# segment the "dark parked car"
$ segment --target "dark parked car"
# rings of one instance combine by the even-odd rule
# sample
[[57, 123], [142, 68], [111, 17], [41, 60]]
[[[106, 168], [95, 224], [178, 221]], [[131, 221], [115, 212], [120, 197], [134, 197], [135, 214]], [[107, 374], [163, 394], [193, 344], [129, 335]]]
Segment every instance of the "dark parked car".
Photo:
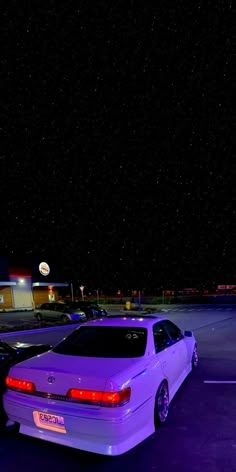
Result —
[[49, 303], [45, 303], [35, 308], [35, 316], [38, 321], [44, 320], [61, 321], [65, 322], [70, 321], [86, 321], [87, 318], [85, 312], [78, 307], [72, 306], [64, 303], [50, 302]]
[[14, 342], [16, 343], [7, 343], [0, 340], [0, 429], [4, 427], [7, 420], [7, 417], [3, 409], [2, 402], [2, 395], [4, 391], [5, 387], [5, 379], [11, 366], [29, 358], [33, 357], [48, 351], [53, 347], [48, 344], [37, 344]]
[[87, 318], [97, 318], [107, 316], [107, 311], [101, 307], [101, 306], [94, 302], [86, 301], [74, 301], [72, 302], [66, 302], [67, 306], [71, 308], [72, 309], [81, 309], [86, 314]]

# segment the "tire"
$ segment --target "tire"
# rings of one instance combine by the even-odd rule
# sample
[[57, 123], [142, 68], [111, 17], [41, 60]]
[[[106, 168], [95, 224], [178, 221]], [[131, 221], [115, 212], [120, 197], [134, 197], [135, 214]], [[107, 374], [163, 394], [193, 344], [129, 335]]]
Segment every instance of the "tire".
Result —
[[192, 356], [192, 362], [191, 360], [192, 368], [193, 369], [195, 369], [198, 365], [198, 356], [197, 345], [195, 344]]
[[36, 316], [36, 320], [40, 322], [41, 320], [42, 322], [42, 315], [40, 313], [36, 313], [35, 318]]
[[61, 317], [61, 321], [63, 322], [67, 322], [68, 321], [68, 317], [66, 315], [62, 315]]
[[3, 405], [1, 405], [0, 416], [0, 432], [4, 431], [7, 421], [7, 414], [6, 416], [5, 412], [3, 408]]
[[21, 424], [17, 423], [16, 422], [9, 425], [7, 421], [7, 419], [3, 427], [2, 428], [1, 430], [1, 424], [0, 427], [0, 431], [4, 433], [4, 435], [8, 434], [12, 435], [13, 434], [17, 434], [19, 433], [20, 425]]
[[89, 313], [90, 317], [90, 318], [95, 319], [96, 319], [97, 315], [96, 317], [96, 311], [93, 309], [91, 309]]
[[166, 381], [163, 381], [160, 385], [156, 394], [155, 400], [154, 413], [154, 423], [156, 428], [166, 421], [168, 415], [169, 409], [169, 396], [168, 385]]

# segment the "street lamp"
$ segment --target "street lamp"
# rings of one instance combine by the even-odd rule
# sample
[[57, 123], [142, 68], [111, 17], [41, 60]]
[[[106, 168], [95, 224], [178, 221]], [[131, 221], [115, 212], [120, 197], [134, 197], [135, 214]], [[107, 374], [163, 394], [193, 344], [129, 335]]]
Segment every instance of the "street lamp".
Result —
[[79, 287], [81, 292], [82, 300], [84, 300], [84, 290], [85, 286], [82, 285]]
[[71, 298], [73, 302], [74, 300], [74, 296], [73, 285], [72, 280], [70, 284], [71, 290]]

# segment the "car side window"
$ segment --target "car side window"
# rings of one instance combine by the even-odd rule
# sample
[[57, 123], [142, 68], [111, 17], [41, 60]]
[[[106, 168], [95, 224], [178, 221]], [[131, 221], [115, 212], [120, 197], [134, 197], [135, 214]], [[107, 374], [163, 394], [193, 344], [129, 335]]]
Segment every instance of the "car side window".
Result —
[[55, 311], [63, 311], [64, 309], [64, 305], [55, 303], [53, 307], [51, 308]]
[[60, 304], [55, 304], [54, 306], [54, 310], [57, 311], [62, 311], [64, 309], [64, 305]]
[[41, 308], [46, 310], [50, 309], [50, 305], [47, 303], [46, 303], [42, 305]]
[[153, 327], [153, 331], [155, 350], [157, 352], [159, 352], [164, 349], [170, 346], [171, 342], [170, 338], [167, 333], [163, 326], [162, 326], [160, 322], [157, 322]]
[[165, 320], [161, 322], [162, 325], [167, 332], [171, 339], [173, 344], [174, 343], [180, 341], [183, 337], [183, 335], [181, 329], [177, 327], [174, 323], [168, 320]]
[[49, 309], [52, 311], [57, 311], [57, 304], [53, 303], [50, 303], [49, 305]]

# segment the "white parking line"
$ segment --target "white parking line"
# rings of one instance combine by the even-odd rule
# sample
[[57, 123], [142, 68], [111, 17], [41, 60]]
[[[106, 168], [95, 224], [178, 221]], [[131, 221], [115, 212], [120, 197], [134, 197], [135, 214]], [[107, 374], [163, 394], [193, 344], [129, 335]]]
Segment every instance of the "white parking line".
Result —
[[208, 384], [236, 384], [236, 380], [223, 381], [211, 380], [204, 380], [203, 383]]

